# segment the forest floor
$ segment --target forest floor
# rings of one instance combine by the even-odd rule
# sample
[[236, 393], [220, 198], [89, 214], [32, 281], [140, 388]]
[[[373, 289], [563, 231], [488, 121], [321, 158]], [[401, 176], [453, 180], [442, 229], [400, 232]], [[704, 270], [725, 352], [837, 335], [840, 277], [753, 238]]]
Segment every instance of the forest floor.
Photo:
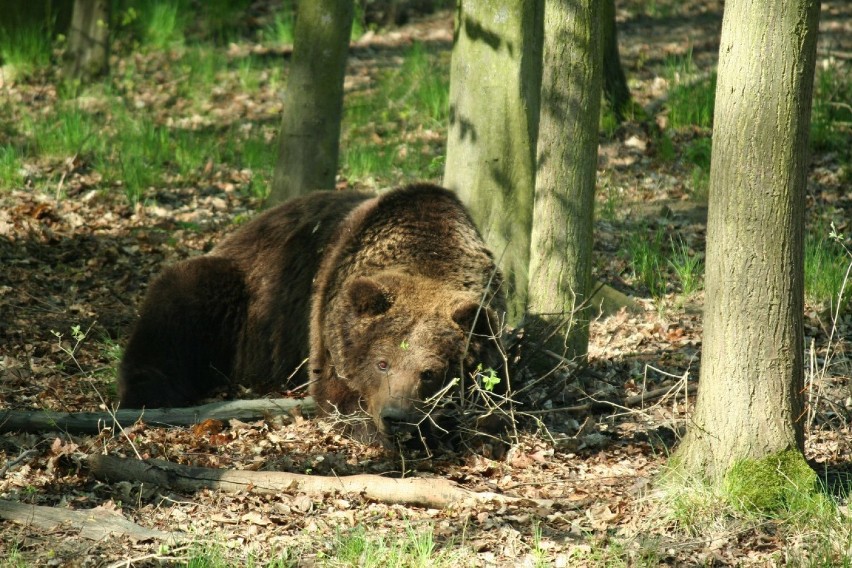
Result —
[[[125, 425], [128, 437], [106, 429], [99, 436], [4, 432], [0, 438], [0, 499], [65, 509], [115, 511], [141, 526], [191, 537], [190, 545], [121, 537], [86, 540], [71, 526], [47, 529], [0, 520], [0, 566], [69, 566], [179, 564], [193, 557], [198, 565], [362, 565], [368, 546], [427, 543], [433, 565], [504, 566], [809, 565], [810, 535], [791, 535], [778, 520], [743, 521], [696, 533], [655, 499], [655, 483], [688, 420], [700, 363], [702, 293], [699, 284], [686, 286], [673, 256], [682, 242], [685, 258], [702, 260], [706, 217], [706, 165], [689, 159], [687, 149], [706, 152], [708, 127], [672, 127], [669, 106], [681, 71], [701, 82], [715, 66], [721, 23], [721, 1], [667, 3], [620, 2], [618, 17], [622, 59], [636, 100], [651, 118], [630, 120], [601, 134], [595, 278], [636, 298], [638, 309], [602, 314], [592, 322], [589, 368], [561, 367], [545, 386], [531, 387], [522, 399], [519, 438], [501, 460], [468, 453], [404, 457], [346, 439], [324, 420], [295, 416], [246, 422], [232, 420], [220, 430]], [[0, 191], [0, 410], [96, 411], [115, 405], [115, 367], [148, 282], [165, 265], [209, 250], [225, 234], [259, 208], [257, 173], [210, 154], [187, 171], [173, 172], [144, 187], [138, 202], [127, 198], [128, 179], [104, 174], [98, 156], [122, 160], [101, 146], [93, 150], [25, 155], [17, 182]], [[54, 125], [56, 108], [75, 104], [78, 112], [108, 116], [112, 97], [166, 129], [255, 132], [272, 147], [280, 110], [280, 82], [269, 68], [282, 65], [282, 51], [240, 41], [217, 49], [230, 66], [218, 72], [216, 88], [201, 102], [189, 100], [180, 59], [169, 51], [117, 51], [113, 64], [116, 88], [70, 98], [58, 89], [54, 70], [0, 85], [0, 139], [25, 140], [40, 119]], [[284, 493], [275, 496], [207, 491], [185, 494], [127, 482], [107, 483], [93, 478], [84, 458], [92, 453], [159, 458], [199, 466], [340, 476], [361, 473], [448, 478], [470, 489], [535, 499], [510, 506], [461, 504], [444, 510], [378, 503], [357, 495], [330, 495], [323, 499]], [[850, 311], [833, 322], [826, 301], [807, 305], [807, 458], [831, 479], [852, 468]], [[346, 96], [363, 101], [388, 72], [401, 67], [413, 41], [422, 42], [446, 74], [452, 37], [452, 15], [444, 11], [384, 32], [369, 32], [354, 42]], [[375, 119], [369, 128], [346, 129], [342, 145], [350, 158], [338, 185], [382, 188], [411, 179], [406, 165], [383, 176], [357, 175], [351, 149], [368, 129], [367, 140], [400, 139], [393, 159], [419, 152], [419, 177], [439, 182], [446, 127], [430, 123], [399, 134], [399, 124]], [[828, 147], [814, 150], [808, 180], [808, 226], [852, 233], [852, 163], [848, 153]], [[852, 63], [852, 4], [837, 0], [823, 2], [818, 66], [848, 77]], [[618, 401], [667, 386], [671, 391], [642, 405], [604, 411], [562, 410], [596, 400]], [[636, 241], [659, 244], [657, 276], [638, 268]], [[101, 129], [83, 135], [80, 147], [120, 126], [107, 120]], [[848, 541], [836, 543], [838, 558], [849, 559]], [[249, 78], [255, 81], [250, 97], [241, 91]], [[837, 497], [843, 511], [849, 501], [843, 493]]]

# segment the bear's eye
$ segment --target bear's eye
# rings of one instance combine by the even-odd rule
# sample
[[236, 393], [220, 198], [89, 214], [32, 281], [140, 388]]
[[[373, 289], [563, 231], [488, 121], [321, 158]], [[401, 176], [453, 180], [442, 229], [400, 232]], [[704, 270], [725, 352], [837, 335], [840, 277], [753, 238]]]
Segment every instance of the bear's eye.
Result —
[[382, 372], [387, 372], [389, 365], [387, 361], [382, 359], [376, 363], [377, 368]]
[[433, 381], [437, 378], [437, 374], [435, 371], [431, 370], [421, 371], [421, 380], [425, 382], [429, 382]]

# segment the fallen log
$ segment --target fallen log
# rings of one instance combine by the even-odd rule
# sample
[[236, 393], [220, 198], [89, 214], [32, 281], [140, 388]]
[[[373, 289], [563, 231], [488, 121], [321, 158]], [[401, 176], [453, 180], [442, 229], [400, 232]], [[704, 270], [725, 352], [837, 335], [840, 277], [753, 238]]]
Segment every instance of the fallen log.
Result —
[[126, 481], [147, 483], [175, 491], [192, 492], [205, 488], [233, 493], [247, 491], [260, 494], [301, 493], [318, 497], [333, 494], [364, 497], [377, 502], [441, 509], [457, 506], [493, 504], [500, 505], [520, 505], [550, 508], [553, 502], [514, 497], [490, 492], [477, 492], [466, 489], [449, 480], [440, 478], [390, 478], [368, 474], [333, 477], [326, 477], [283, 472], [218, 469], [188, 466], [157, 459], [142, 460], [98, 454], [92, 454], [87, 459], [89, 469], [96, 478], [106, 481]]
[[0, 411], [0, 432], [30, 432], [61, 431], [76, 434], [96, 434], [105, 429], [110, 429], [117, 426], [128, 426], [140, 420], [150, 425], [167, 426], [189, 426], [208, 419], [216, 419], [224, 421], [234, 419], [245, 421], [271, 416], [287, 414], [299, 406], [304, 414], [313, 414], [317, 410], [312, 398], [308, 397], [303, 399], [272, 399], [240, 400], [212, 403], [196, 407], [151, 409], [119, 409], [114, 412], [90, 412], [70, 413], [46, 411], [30, 411], [10, 410]]
[[79, 536], [90, 540], [99, 541], [110, 535], [125, 535], [135, 540], [179, 540], [181, 535], [177, 533], [170, 533], [143, 527], [128, 520], [118, 511], [98, 507], [93, 509], [77, 510], [35, 505], [5, 500], [0, 500], [0, 519], [9, 521], [26, 526], [35, 526], [42, 530], [53, 531], [65, 527], [79, 532]]

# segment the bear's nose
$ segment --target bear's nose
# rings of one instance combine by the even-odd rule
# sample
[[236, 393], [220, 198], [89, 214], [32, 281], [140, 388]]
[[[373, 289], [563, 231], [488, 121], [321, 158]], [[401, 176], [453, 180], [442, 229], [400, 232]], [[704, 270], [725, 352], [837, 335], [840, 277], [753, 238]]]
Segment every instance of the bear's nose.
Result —
[[414, 430], [417, 426], [414, 418], [410, 412], [404, 409], [394, 406], [386, 406], [381, 412], [380, 416], [388, 433], [396, 435]]

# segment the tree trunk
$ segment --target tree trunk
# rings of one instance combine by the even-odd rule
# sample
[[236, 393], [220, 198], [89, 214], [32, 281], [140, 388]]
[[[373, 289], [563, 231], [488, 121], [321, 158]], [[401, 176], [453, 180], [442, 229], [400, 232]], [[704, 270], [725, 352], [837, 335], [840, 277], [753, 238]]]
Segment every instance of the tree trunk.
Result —
[[320, 497], [330, 494], [338, 494], [358, 496], [388, 504], [400, 504], [442, 509], [467, 503], [483, 505], [491, 503], [504, 507], [532, 503], [544, 507], [553, 505], [549, 501], [507, 496], [490, 492], [474, 492], [446, 479], [409, 477], [402, 479], [366, 474], [327, 477], [284, 472], [218, 469], [189, 466], [156, 459], [138, 460], [98, 454], [88, 456], [87, 463], [93, 475], [99, 479], [113, 481], [132, 481], [155, 485], [175, 491], [194, 492], [204, 488], [229, 492], [251, 492], [257, 494], [303, 493]]
[[615, 0], [604, 0], [600, 5], [602, 24], [603, 64], [604, 79], [603, 84], [603, 92], [616, 118], [619, 123], [623, 121], [625, 114], [631, 103], [631, 96], [620, 59], [618, 44], [615, 14]]
[[239, 400], [211, 403], [195, 407], [151, 409], [120, 409], [113, 412], [80, 412], [76, 413], [43, 411], [0, 410], [0, 432], [34, 432], [57, 431], [76, 434], [99, 434], [102, 430], [130, 426], [139, 421], [158, 426], [191, 426], [206, 420], [224, 420], [238, 419], [244, 421], [272, 416], [288, 414], [297, 409], [306, 414], [315, 414], [316, 405], [311, 397], [300, 399], [273, 399]]
[[818, 0], [795, 0], [790, 2], [731, 0], [725, 6], [717, 80], [708, 218], [704, 336], [699, 392], [692, 424], [676, 455], [688, 471], [719, 483], [735, 462], [746, 459], [760, 459], [784, 450], [803, 450], [803, 219], [807, 164], [807, 142], [811, 105], [819, 11]]
[[99, 75], [104, 74], [108, 71], [109, 43], [109, 24], [110, 2], [106, 0], [75, 0], [71, 24], [68, 34], [68, 48], [65, 54], [65, 64], [63, 68], [63, 74], [66, 79], [86, 80]]
[[299, 4], [294, 36], [294, 50], [286, 89], [282, 124], [279, 136], [279, 154], [270, 195], [270, 203], [279, 203], [317, 189], [333, 189], [338, 165], [339, 143], [343, 102], [343, 85], [353, 17], [353, 0], [303, 0]]
[[584, 0], [573, 3], [547, 2], [545, 10], [545, 33], [535, 199], [531, 244], [529, 315], [534, 334], [540, 336], [548, 348], [570, 358], [585, 357], [588, 349], [594, 200], [601, 93], [601, 45], [599, 1]]
[[112, 536], [127, 536], [135, 540], [164, 540], [172, 541], [182, 539], [183, 535], [171, 532], [165, 532], [140, 526], [124, 518], [121, 512], [102, 507], [87, 509], [75, 510], [59, 507], [42, 506], [5, 500], [0, 500], [0, 519], [16, 523], [28, 527], [35, 526], [44, 531], [55, 532], [76, 531], [74, 535], [94, 541], [102, 541]]
[[450, 119], [444, 185], [458, 193], [469, 208], [486, 241], [498, 259], [506, 280], [510, 323], [515, 323], [525, 311], [526, 303], [535, 173], [534, 169], [538, 119], [541, 66], [542, 7], [541, 0], [522, 2], [511, 0], [459, 0], [455, 24], [450, 87]]

